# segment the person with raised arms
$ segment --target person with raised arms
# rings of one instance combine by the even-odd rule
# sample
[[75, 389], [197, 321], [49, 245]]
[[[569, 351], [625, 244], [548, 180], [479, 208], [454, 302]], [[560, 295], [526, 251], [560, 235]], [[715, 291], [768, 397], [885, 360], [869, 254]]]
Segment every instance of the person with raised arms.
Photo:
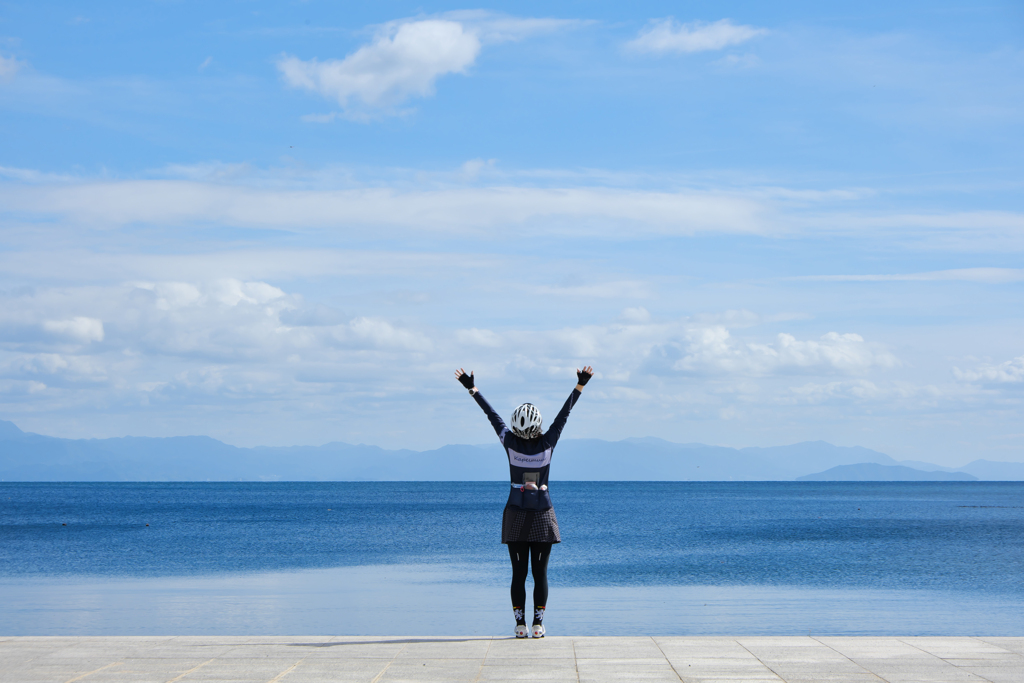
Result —
[[[501, 542], [507, 545], [512, 566], [511, 599], [516, 625], [514, 633], [517, 638], [542, 638], [546, 634], [543, 622], [548, 595], [547, 567], [552, 545], [562, 542], [548, 486], [549, 471], [552, 453], [571, 410], [579, 398], [584, 387], [594, 374], [592, 366], [585, 366], [582, 370], [576, 369], [578, 382], [548, 430], [542, 433], [542, 416], [534, 404], [524, 403], [512, 413], [511, 431], [476, 388], [474, 373], [466, 373], [461, 368], [455, 371], [456, 378], [470, 393], [487, 416], [506, 452], [510, 468], [511, 490], [504, 510], [501, 531]], [[532, 566], [534, 584], [532, 628], [528, 628], [525, 621], [526, 583], [528, 564]]]

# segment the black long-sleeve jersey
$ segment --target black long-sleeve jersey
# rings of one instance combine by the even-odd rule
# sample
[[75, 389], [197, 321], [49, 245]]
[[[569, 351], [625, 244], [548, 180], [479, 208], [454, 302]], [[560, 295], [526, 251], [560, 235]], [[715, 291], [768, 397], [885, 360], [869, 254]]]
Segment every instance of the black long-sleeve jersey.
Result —
[[509, 462], [511, 483], [520, 485], [524, 483], [523, 474], [527, 472], [538, 472], [537, 486], [547, 485], [552, 454], [572, 408], [582, 394], [575, 387], [547, 431], [539, 437], [532, 439], [525, 439], [518, 436], [506, 427], [505, 423], [478, 391], [473, 394], [475, 400], [486, 414], [506, 452]]

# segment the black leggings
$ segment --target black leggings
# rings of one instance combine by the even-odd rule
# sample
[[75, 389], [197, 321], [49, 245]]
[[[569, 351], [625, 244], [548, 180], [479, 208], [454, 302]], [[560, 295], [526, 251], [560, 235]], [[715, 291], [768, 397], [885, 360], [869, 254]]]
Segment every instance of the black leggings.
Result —
[[525, 585], [528, 571], [528, 561], [532, 566], [532, 571], [534, 582], [534, 590], [533, 595], [534, 607], [546, 606], [548, 594], [547, 569], [552, 543], [522, 542], [509, 542], [508, 548], [513, 571], [510, 594], [513, 607], [525, 607], [526, 593]]

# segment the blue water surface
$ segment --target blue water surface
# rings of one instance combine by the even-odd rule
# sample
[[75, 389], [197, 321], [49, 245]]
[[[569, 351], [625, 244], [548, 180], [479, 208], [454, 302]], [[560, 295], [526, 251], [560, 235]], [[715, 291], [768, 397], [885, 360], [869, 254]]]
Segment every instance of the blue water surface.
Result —
[[[674, 633], [667, 594], [693, 604], [722, 606], [711, 621], [690, 624], [701, 632], [751, 632], [756, 604], [775, 615], [772, 632], [799, 632], [827, 602], [832, 632], [883, 632], [893, 627], [893, 604], [909, 616], [903, 621], [918, 632], [982, 629], [1002, 607], [1010, 610], [997, 631], [1013, 631], [1024, 596], [1024, 483], [1014, 482], [739, 482], [652, 482], [648, 483], [558, 482], [551, 487], [564, 542], [552, 552], [552, 595], [574, 596], [579, 614], [578, 632], [589, 632], [585, 605], [601, 603], [614, 612], [616, 599], [649, 605], [647, 621], [653, 631]], [[498, 534], [507, 485], [499, 482], [395, 483], [0, 483], [0, 582], [22, 597], [5, 608], [14, 632], [65, 632], [38, 615], [67, 608], [45, 602], [58, 592], [65, 607], [85, 593], [95, 598], [74, 627], [91, 633], [114, 610], [127, 608], [112, 594], [159, 595], [186, 604], [192, 587], [205, 586], [209, 606], [239, 586], [252, 586], [248, 596], [230, 599], [252, 602], [266, 584], [316, 605], [329, 590], [310, 590], [309, 585], [343, 586], [354, 595], [393, 596], [399, 606], [393, 622], [381, 621], [373, 632], [407, 632], [413, 609], [428, 610], [431, 594], [496, 606], [507, 600], [508, 560]], [[109, 627], [152, 633], [126, 612]], [[190, 613], [175, 617], [179, 631], [203, 615], [202, 599]], [[854, 615], [853, 597], [879, 606], [844, 622], [842, 611]], [[250, 622], [241, 619], [221, 626], [226, 632]]]
[[[566, 585], [803, 585], [823, 587], [942, 588], [1021, 594], [1024, 590], [1024, 483], [937, 483], [745, 483], [659, 482], [619, 485], [594, 482], [562, 482], [553, 493], [564, 542], [555, 551], [561, 579]], [[360, 565], [469, 562], [505, 561], [499, 544], [499, 524], [506, 488], [501, 483], [13, 483], [0, 485], [0, 573], [7, 575], [183, 576], [224, 572], [250, 572]]]

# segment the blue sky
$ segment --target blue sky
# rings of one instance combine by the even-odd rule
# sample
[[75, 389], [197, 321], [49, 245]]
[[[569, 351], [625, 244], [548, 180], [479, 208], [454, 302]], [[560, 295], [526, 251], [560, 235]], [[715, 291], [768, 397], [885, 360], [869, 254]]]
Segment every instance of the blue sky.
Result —
[[0, 4], [0, 413], [27, 430], [69, 437], [207, 434], [238, 445], [355, 442], [419, 449], [489, 439], [488, 426], [450, 375], [458, 365], [475, 370], [482, 389], [503, 414], [529, 399], [551, 417], [574, 383], [574, 368], [590, 362], [600, 371], [565, 435], [614, 439], [640, 435], [744, 447], [819, 439], [942, 463], [1024, 459], [1024, 328], [1021, 303], [1024, 290], [1024, 8], [1014, 2], [684, 3], [497, 3], [468, 6], [400, 3], [5, 3]]

